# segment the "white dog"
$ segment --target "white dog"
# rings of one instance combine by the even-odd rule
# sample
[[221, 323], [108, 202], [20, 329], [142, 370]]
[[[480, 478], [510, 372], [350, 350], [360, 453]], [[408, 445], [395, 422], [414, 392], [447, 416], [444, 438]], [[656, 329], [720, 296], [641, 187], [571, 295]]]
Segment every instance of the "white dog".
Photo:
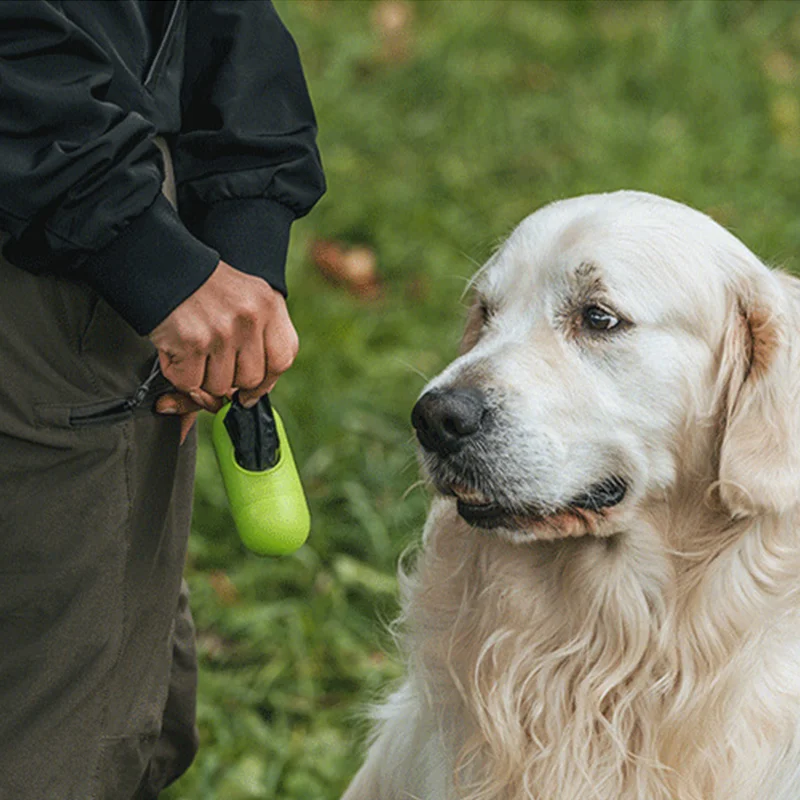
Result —
[[378, 723], [365, 764], [344, 797], [353, 800], [799, 800], [800, 783], [800, 282], [766, 268], [742, 243], [705, 216], [677, 203], [642, 193], [622, 192], [555, 202], [527, 218], [478, 274], [461, 356], [427, 386], [413, 413], [426, 471], [436, 492], [414, 574], [404, 576], [403, 649], [407, 658], [407, 680], [377, 713]]

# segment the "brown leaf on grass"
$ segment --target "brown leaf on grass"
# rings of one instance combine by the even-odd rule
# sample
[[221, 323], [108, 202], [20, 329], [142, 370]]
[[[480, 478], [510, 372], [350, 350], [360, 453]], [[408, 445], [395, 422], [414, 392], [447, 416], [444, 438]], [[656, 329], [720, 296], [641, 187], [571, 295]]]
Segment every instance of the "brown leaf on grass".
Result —
[[227, 574], [221, 570], [215, 570], [210, 573], [208, 577], [209, 582], [214, 592], [222, 605], [227, 606], [232, 606], [238, 603], [240, 599], [238, 590]]
[[412, 35], [413, 7], [407, 0], [381, 0], [373, 6], [371, 14], [371, 22], [373, 31], [380, 40], [381, 48], [381, 59], [386, 62], [393, 63], [400, 63], [406, 61], [410, 56], [413, 37]]
[[324, 276], [335, 282], [343, 284], [354, 294], [364, 299], [373, 299], [380, 295], [381, 289], [377, 271], [377, 259], [373, 249], [363, 245], [348, 247], [339, 242], [324, 240], [317, 240], [311, 245], [310, 258]]

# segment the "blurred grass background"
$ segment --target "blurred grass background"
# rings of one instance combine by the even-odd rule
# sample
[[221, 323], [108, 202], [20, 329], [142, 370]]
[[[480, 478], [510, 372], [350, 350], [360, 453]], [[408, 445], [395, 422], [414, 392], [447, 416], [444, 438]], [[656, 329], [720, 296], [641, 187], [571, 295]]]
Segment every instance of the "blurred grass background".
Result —
[[[520, 0], [275, 0], [279, 11], [298, 43], [318, 117], [329, 192], [310, 216], [295, 226], [289, 264], [290, 306], [301, 337], [301, 356], [273, 393], [289, 432], [310, 500], [314, 526], [309, 543], [294, 557], [264, 560], [244, 553], [233, 531], [204, 423], [188, 569], [201, 659], [199, 710], [202, 750], [193, 768], [165, 795], [170, 800], [322, 800], [338, 798], [360, 761], [364, 708], [401, 674], [384, 626], [395, 612], [395, 562], [401, 550], [418, 536], [428, 499], [418, 477], [408, 415], [419, 390], [455, 353], [463, 312], [461, 296], [469, 276], [522, 217], [551, 200], [582, 193], [633, 187], [669, 196], [709, 212], [770, 263], [794, 267], [800, 243], [800, 4], [789, 2], [540, 2]], [[377, 260], [379, 297], [323, 278], [308, 252], [319, 239], [367, 247]]]

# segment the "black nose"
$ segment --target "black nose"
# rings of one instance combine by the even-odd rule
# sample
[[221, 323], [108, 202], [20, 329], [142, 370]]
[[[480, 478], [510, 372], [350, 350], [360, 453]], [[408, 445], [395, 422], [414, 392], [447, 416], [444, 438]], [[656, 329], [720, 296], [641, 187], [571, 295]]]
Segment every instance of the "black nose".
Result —
[[467, 439], [479, 431], [487, 413], [487, 408], [484, 395], [476, 388], [460, 388], [426, 392], [416, 403], [412, 411], [411, 420], [421, 444], [427, 449], [445, 455], [456, 452]]

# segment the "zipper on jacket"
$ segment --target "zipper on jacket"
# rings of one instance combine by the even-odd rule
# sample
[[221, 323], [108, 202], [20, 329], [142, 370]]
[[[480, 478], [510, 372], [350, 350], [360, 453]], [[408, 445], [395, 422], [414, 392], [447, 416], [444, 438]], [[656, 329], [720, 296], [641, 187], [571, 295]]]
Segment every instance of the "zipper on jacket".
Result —
[[143, 84], [146, 89], [152, 90], [154, 85], [158, 80], [164, 63], [169, 55], [178, 23], [179, 13], [182, 8], [184, 0], [175, 0], [174, 5], [170, 13], [168, 21], [165, 27], [163, 35], [151, 64], [145, 76]]

